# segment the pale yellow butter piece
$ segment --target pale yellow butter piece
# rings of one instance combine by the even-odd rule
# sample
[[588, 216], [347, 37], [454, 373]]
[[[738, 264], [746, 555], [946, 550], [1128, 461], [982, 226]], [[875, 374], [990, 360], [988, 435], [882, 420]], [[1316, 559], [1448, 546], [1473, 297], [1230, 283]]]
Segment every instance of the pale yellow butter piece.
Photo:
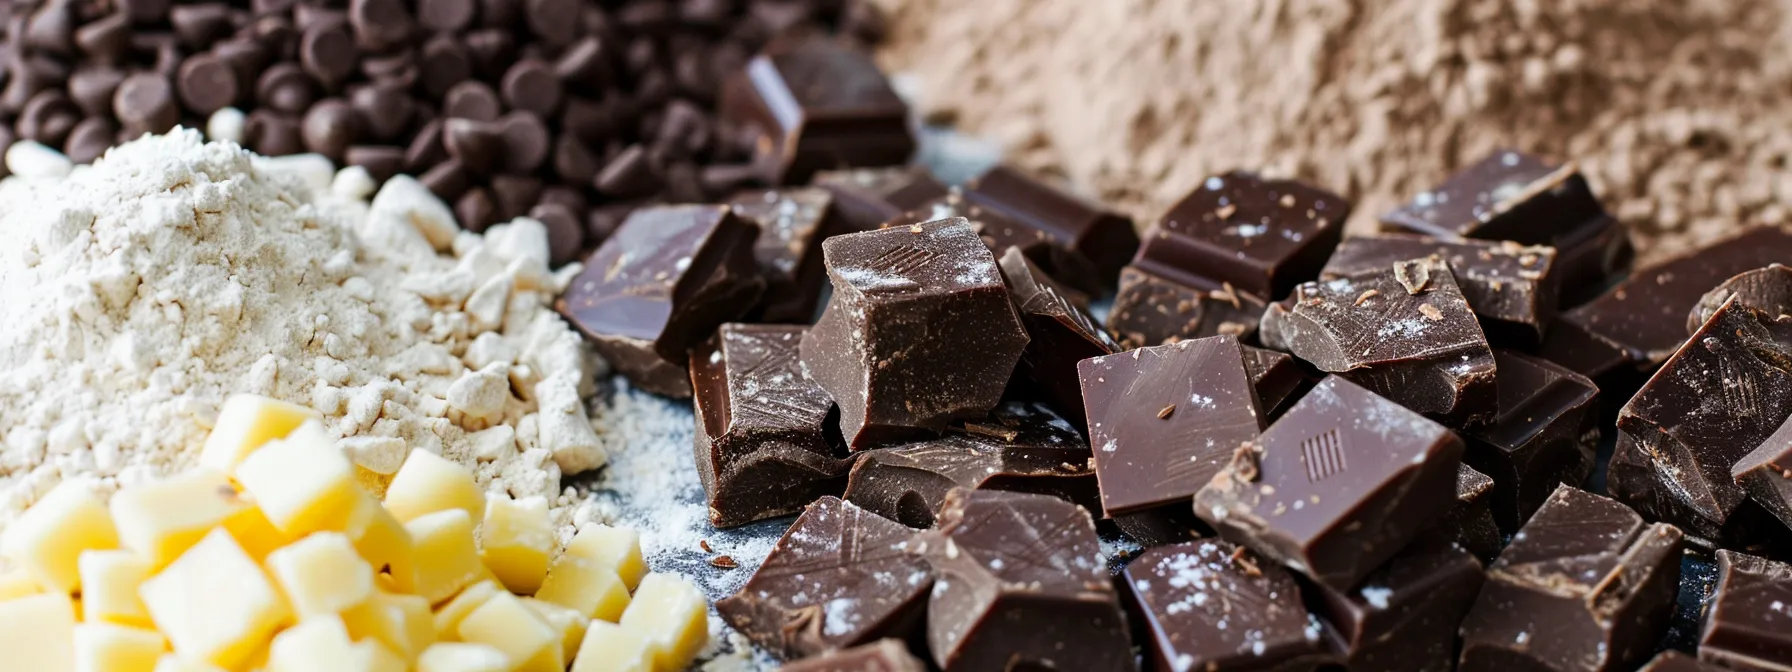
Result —
[[59, 484], [15, 520], [0, 533], [0, 555], [28, 574], [48, 591], [72, 594], [80, 589], [78, 558], [83, 551], [115, 549], [119, 547], [117, 532], [110, 515], [84, 480], [70, 480]]
[[139, 592], [154, 624], [171, 640], [175, 652], [189, 659], [202, 660], [226, 668], [238, 668], [251, 659], [291, 614], [290, 608], [263, 571], [224, 529], [213, 531], [157, 575], [145, 580]]
[[228, 398], [220, 409], [218, 421], [203, 445], [198, 463], [229, 475], [251, 453], [270, 441], [283, 438], [307, 421], [322, 421], [322, 414], [310, 408], [258, 395], [238, 394]]
[[167, 650], [167, 639], [155, 630], [105, 623], [85, 623], [74, 626], [76, 672], [154, 672], [159, 660]]
[[533, 598], [521, 598], [525, 605], [551, 627], [561, 633], [563, 645], [563, 660], [575, 660], [580, 645], [591, 622], [589, 617], [573, 609]]
[[0, 603], [0, 661], [7, 672], [67, 672], [74, 668], [74, 650], [73, 631], [76, 621], [72, 602], [68, 596], [59, 594], [37, 594]]
[[422, 650], [435, 642], [436, 634], [429, 602], [420, 596], [396, 594], [376, 590], [372, 597], [363, 603], [343, 612], [341, 616], [353, 640], [360, 641], [373, 640], [379, 642], [405, 662], [413, 662]]
[[349, 672], [357, 672], [362, 669], [357, 664], [358, 656], [345, 626], [340, 618], [332, 615], [307, 619], [275, 636], [269, 649], [268, 672], [322, 672], [326, 670]]
[[110, 509], [122, 545], [159, 568], [167, 564], [237, 512], [247, 506], [223, 472], [201, 466], [166, 478], [124, 488], [111, 498]]
[[509, 591], [521, 595], [533, 595], [539, 590], [547, 573], [555, 542], [547, 500], [539, 495], [512, 501], [509, 497], [494, 495], [487, 499], [484, 521], [481, 527], [481, 559]]
[[90, 622], [100, 621], [130, 626], [150, 626], [152, 621], [137, 591], [153, 571], [151, 564], [133, 552], [125, 550], [85, 551], [78, 560], [82, 584], [83, 620]]
[[471, 585], [462, 590], [451, 600], [435, 611], [433, 618], [434, 628], [440, 641], [458, 641], [458, 628], [460, 623], [466, 616], [503, 590], [494, 580], [486, 580]]
[[648, 569], [643, 558], [638, 531], [631, 529], [595, 524], [582, 527], [567, 544], [565, 554], [586, 558], [612, 567], [623, 581], [631, 593], [637, 590]]
[[463, 588], [479, 579], [483, 571], [475, 543], [473, 521], [465, 510], [454, 508], [427, 514], [407, 522], [405, 526], [413, 542], [416, 561], [416, 593], [437, 604], [453, 596]]
[[0, 570], [0, 602], [42, 593], [44, 589], [31, 576], [22, 569], [10, 568]]
[[295, 540], [274, 527], [260, 507], [245, 496], [243, 500], [245, 505], [223, 521], [222, 525], [238, 542], [248, 554], [259, 562], [264, 561], [269, 553], [287, 545]]
[[692, 662], [700, 649], [707, 643], [708, 635], [706, 610], [708, 605], [701, 592], [688, 581], [670, 574], [654, 573], [645, 577], [620, 622], [620, 626], [645, 636], [653, 652], [657, 669], [663, 671], [682, 670]]
[[630, 602], [629, 590], [612, 565], [571, 553], [564, 553], [554, 560], [544, 584], [534, 597], [544, 601], [570, 608], [594, 620], [617, 622]]
[[370, 494], [362, 493], [363, 500], [359, 504], [347, 527], [346, 532], [357, 550], [385, 579], [387, 587], [399, 592], [414, 592], [416, 582], [416, 571], [413, 541], [402, 523]]
[[356, 664], [360, 665], [359, 669], [368, 672], [406, 672], [409, 666], [406, 660], [377, 641], [369, 640], [355, 643], [352, 648]]
[[578, 657], [572, 665], [571, 672], [656, 672], [654, 652], [647, 638], [638, 633], [610, 622], [592, 621], [585, 635], [580, 650], [587, 653]]
[[473, 521], [482, 521], [484, 516], [485, 496], [475, 481], [472, 473], [464, 467], [423, 449], [414, 449], [389, 484], [385, 494], [385, 506], [399, 521], [407, 523], [421, 516], [449, 509], [465, 510]]
[[204, 661], [195, 661], [183, 658], [175, 654], [170, 653], [162, 655], [153, 672], [227, 672]]
[[288, 536], [297, 537], [315, 531], [338, 531], [345, 529], [364, 493], [356, 483], [354, 468], [318, 423], [305, 423], [283, 439], [271, 442], [248, 456], [238, 468], [235, 476], [276, 529]]
[[537, 616], [516, 596], [501, 592], [463, 618], [458, 628], [459, 639], [465, 642], [487, 644], [503, 652], [519, 672], [545, 672], [549, 670], [565, 670], [561, 659], [562, 643], [560, 634]]
[[488, 645], [453, 642], [442, 642], [431, 646], [422, 653], [417, 662], [416, 672], [507, 672], [512, 668], [509, 659], [502, 651]]
[[374, 593], [373, 568], [356, 551], [346, 535], [335, 532], [317, 532], [268, 555], [265, 566], [301, 620], [315, 616], [338, 614], [369, 599]]

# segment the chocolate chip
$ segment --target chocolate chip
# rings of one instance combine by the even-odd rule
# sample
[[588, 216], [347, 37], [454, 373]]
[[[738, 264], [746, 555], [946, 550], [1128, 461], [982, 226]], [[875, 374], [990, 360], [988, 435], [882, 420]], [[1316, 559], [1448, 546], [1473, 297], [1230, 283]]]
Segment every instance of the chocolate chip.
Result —
[[555, 74], [566, 84], [579, 85], [593, 89], [601, 89], [610, 83], [611, 73], [608, 61], [610, 57], [605, 48], [606, 42], [595, 36], [586, 36], [567, 49], [555, 64]]
[[349, 21], [354, 29], [358, 44], [373, 51], [382, 51], [404, 43], [409, 37], [413, 28], [413, 21], [403, 0], [351, 0], [349, 7]]
[[300, 124], [295, 118], [262, 108], [249, 113], [245, 122], [245, 138], [249, 147], [258, 153], [269, 156], [280, 156], [294, 154], [304, 151], [304, 145], [301, 135]]
[[551, 203], [563, 206], [577, 214], [582, 218], [585, 212], [589, 207], [589, 203], [582, 191], [576, 188], [561, 186], [550, 186], [544, 188], [537, 201], [538, 205]]
[[109, 64], [116, 63], [123, 58], [129, 47], [130, 33], [129, 16], [123, 13], [114, 13], [81, 26], [74, 33], [74, 44], [84, 53], [96, 61]]
[[74, 50], [74, 20], [68, 0], [52, 0], [43, 4], [28, 18], [21, 42], [27, 47], [59, 54], [71, 54]]
[[250, 5], [252, 13], [258, 16], [263, 16], [275, 14], [286, 14], [292, 10], [298, 0], [251, 0]]
[[406, 92], [394, 86], [376, 84], [355, 87], [350, 91], [349, 103], [361, 114], [362, 128], [371, 140], [385, 141], [396, 139], [409, 127], [415, 102]]
[[134, 136], [146, 133], [161, 133], [170, 129], [178, 122], [179, 112], [173, 89], [166, 78], [152, 73], [137, 73], [126, 78], [117, 89], [113, 99], [113, 111], [126, 133]]
[[187, 48], [196, 51], [207, 49], [214, 42], [228, 35], [232, 29], [229, 6], [222, 3], [209, 2], [207, 3], [178, 5], [170, 8], [168, 17], [174, 33]]
[[214, 55], [207, 53], [187, 59], [181, 64], [176, 79], [178, 94], [186, 108], [196, 114], [207, 115], [231, 104], [238, 98], [239, 90], [235, 70]]
[[89, 163], [103, 155], [107, 148], [113, 145], [119, 131], [118, 127], [109, 118], [97, 116], [85, 118], [78, 123], [69, 134], [63, 152], [71, 160], [77, 163]]
[[553, 161], [554, 172], [565, 184], [581, 186], [591, 184], [600, 169], [598, 158], [577, 138], [570, 134], [562, 134], [555, 142]]
[[289, 60], [298, 58], [298, 48], [302, 37], [300, 31], [288, 17], [264, 16], [257, 18], [246, 28], [238, 33], [247, 39], [252, 39], [265, 47], [272, 57]]
[[655, 136], [655, 149], [665, 155], [680, 157], [693, 156], [701, 152], [708, 146], [710, 137], [709, 118], [702, 109], [690, 102], [680, 99], [671, 102], [665, 109]]
[[419, 63], [420, 79], [425, 93], [433, 99], [439, 99], [453, 87], [471, 77], [473, 66], [470, 55], [462, 44], [449, 36], [438, 36], [433, 38], [422, 47]]
[[81, 119], [79, 110], [62, 91], [47, 88], [34, 95], [26, 105], [16, 121], [15, 129], [21, 137], [53, 147], [61, 146]]
[[621, 27], [633, 33], [654, 33], [661, 32], [671, 25], [675, 9], [667, 2], [636, 2], [625, 5], [616, 12], [616, 21]]
[[507, 30], [493, 28], [472, 31], [465, 36], [464, 41], [478, 75], [487, 79], [496, 79], [507, 70], [516, 57], [515, 41]]
[[545, 162], [552, 147], [552, 138], [548, 128], [538, 115], [525, 111], [517, 111], [506, 115], [498, 120], [497, 127], [505, 147], [502, 170], [515, 174], [525, 174], [532, 173]]
[[555, 203], [542, 203], [531, 209], [528, 216], [541, 222], [547, 228], [551, 265], [560, 266], [577, 258], [584, 239], [584, 224], [578, 214], [563, 205]]
[[431, 167], [449, 158], [442, 140], [442, 132], [443, 120], [437, 119], [424, 124], [413, 137], [406, 151], [405, 168], [406, 172], [417, 173], [426, 171]]
[[474, 0], [418, 0], [418, 22], [430, 30], [441, 32], [458, 32], [471, 23], [478, 8]]
[[355, 143], [358, 136], [358, 114], [345, 100], [331, 98], [320, 101], [306, 112], [301, 123], [301, 135], [306, 149], [340, 162], [349, 146]]
[[465, 192], [455, 203], [454, 211], [463, 228], [474, 233], [481, 233], [495, 222], [496, 206], [487, 190], [483, 187], [475, 187]]
[[251, 94], [250, 87], [267, 67], [271, 59], [269, 48], [254, 40], [242, 38], [235, 38], [214, 43], [211, 51], [217, 58], [230, 66], [234, 72], [240, 89], [238, 101]]
[[521, 10], [520, 0], [480, 0], [480, 19], [481, 25], [495, 28], [505, 28], [515, 24]]
[[376, 145], [359, 145], [349, 147], [344, 154], [344, 162], [348, 165], [363, 167], [377, 182], [383, 182], [400, 171], [404, 161], [404, 149], [396, 146]]
[[492, 178], [489, 185], [496, 207], [496, 216], [499, 221], [506, 221], [526, 214], [537, 202], [544, 185], [536, 178], [508, 175], [497, 175]]
[[729, 0], [683, 0], [678, 7], [678, 17], [685, 24], [712, 28], [721, 26], [732, 14], [734, 3]]
[[118, 69], [102, 66], [95, 66], [77, 70], [70, 76], [67, 85], [71, 100], [87, 115], [111, 115], [113, 95], [125, 78], [125, 73]]
[[610, 106], [597, 102], [577, 97], [568, 97], [564, 104], [560, 120], [562, 131], [575, 137], [589, 145], [596, 145], [606, 142], [614, 132], [614, 115]]
[[577, 38], [581, 23], [582, 8], [579, 0], [526, 0], [524, 15], [530, 29], [545, 43], [551, 46], [562, 46], [570, 44]]
[[419, 72], [415, 62], [417, 57], [409, 49], [390, 54], [365, 58], [360, 64], [360, 69], [365, 76], [376, 83], [407, 90], [414, 85], [419, 78]]
[[503, 139], [494, 123], [462, 118], [449, 118], [443, 126], [443, 143], [448, 154], [457, 160], [470, 171], [476, 174], [488, 174], [499, 168], [505, 149]]
[[0, 94], [0, 108], [13, 114], [21, 111], [32, 96], [45, 89], [57, 86], [65, 82], [68, 76], [68, 70], [55, 60], [44, 57], [32, 57], [24, 59], [14, 59], [8, 68], [6, 88]]
[[[340, 25], [348, 29], [348, 17], [346, 11], [321, 4], [300, 3], [293, 8], [292, 20], [296, 29], [302, 32], [308, 32], [314, 27], [320, 27], [328, 25]], [[341, 3], [330, 3], [338, 5]]]
[[451, 159], [436, 164], [425, 172], [417, 179], [440, 199], [451, 202], [456, 200], [466, 193], [470, 185], [470, 177], [465, 169], [456, 161]]
[[172, 0], [118, 0], [116, 4], [121, 11], [129, 16], [134, 23], [143, 24], [151, 24], [158, 23], [167, 17]]
[[501, 84], [503, 99], [511, 108], [527, 111], [544, 116], [553, 114], [561, 102], [562, 88], [552, 69], [547, 63], [537, 60], [521, 60], [506, 71]]
[[328, 87], [337, 86], [354, 73], [357, 64], [355, 42], [346, 25], [338, 22], [323, 22], [306, 28], [299, 44], [300, 63], [304, 70]]
[[596, 178], [595, 187], [603, 194], [618, 197], [644, 196], [660, 188], [660, 180], [649, 160], [647, 152], [640, 144], [629, 146], [605, 165]]
[[595, 245], [609, 238], [621, 224], [634, 211], [634, 206], [627, 204], [610, 204], [593, 208], [586, 217], [586, 240]]
[[679, 162], [668, 165], [664, 170], [665, 197], [672, 202], [692, 203], [709, 200], [701, 185], [698, 167], [688, 162]]
[[262, 72], [256, 86], [256, 98], [260, 105], [282, 113], [301, 114], [314, 103], [316, 98], [313, 81], [300, 66], [289, 63], [279, 63]]
[[748, 185], [765, 181], [763, 177], [764, 171], [759, 167], [749, 164], [713, 164], [704, 167], [699, 173], [699, 179], [702, 189], [708, 194], [726, 194]]
[[630, 74], [640, 76], [655, 68], [659, 61], [657, 48], [651, 39], [643, 38], [637, 38], [629, 43], [624, 53], [624, 62]]
[[495, 121], [501, 113], [501, 104], [496, 93], [485, 83], [475, 80], [468, 80], [456, 85], [450, 89], [444, 97], [442, 107], [443, 114], [448, 117], [485, 122]]

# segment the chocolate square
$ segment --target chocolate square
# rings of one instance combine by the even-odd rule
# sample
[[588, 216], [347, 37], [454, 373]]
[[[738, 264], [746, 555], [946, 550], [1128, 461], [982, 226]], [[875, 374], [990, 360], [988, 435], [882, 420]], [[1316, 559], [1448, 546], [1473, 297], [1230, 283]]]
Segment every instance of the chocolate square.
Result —
[[737, 215], [758, 225], [760, 229], [754, 252], [766, 284], [765, 298], [757, 312], [760, 321], [808, 324], [813, 321], [824, 280], [821, 240], [845, 230], [833, 212], [833, 198], [827, 190], [811, 187], [794, 187], [773, 190], [749, 190], [736, 193], [727, 203]]
[[1753, 502], [1763, 507], [1788, 527], [1792, 527], [1792, 413], [1766, 440], [1734, 463], [1730, 471], [1733, 480]]
[[1247, 345], [1243, 346], [1245, 367], [1250, 376], [1262, 409], [1266, 410], [1266, 419], [1272, 420], [1277, 416], [1314, 382], [1291, 355], [1273, 350]]
[[1303, 606], [1300, 587], [1286, 570], [1265, 561], [1248, 550], [1220, 540], [1199, 540], [1147, 550], [1127, 566], [1122, 576], [1134, 617], [1143, 621], [1145, 655], [1155, 670], [1314, 670], [1340, 661], [1326, 647], [1324, 626]]
[[1452, 669], [1455, 663], [1457, 628], [1476, 599], [1485, 577], [1480, 563], [1473, 555], [1453, 546], [1441, 535], [1426, 535], [1369, 575], [1360, 586], [1344, 591], [1318, 584], [1315, 610], [1338, 634], [1347, 669], [1366, 672], [1423, 672]]
[[1343, 197], [1299, 181], [1266, 179], [1251, 173], [1236, 171], [1209, 177], [1169, 210], [1144, 236], [1132, 265], [1191, 287], [1217, 289], [1228, 284], [1237, 290], [1268, 299], [1285, 295], [1298, 283], [1315, 278], [1339, 240], [1352, 206]]
[[1502, 530], [1514, 533], [1561, 484], [1579, 486], [1592, 474], [1599, 435], [1599, 415], [1594, 402], [1600, 392], [1591, 380], [1549, 361], [1506, 350], [1496, 350], [1499, 412], [1491, 423], [1463, 433], [1469, 444], [1465, 462], [1491, 477], [1496, 485], [1490, 497], [1492, 510]]
[[997, 165], [964, 185], [964, 196], [971, 202], [1002, 213], [1032, 229], [1048, 233], [1052, 238], [1092, 263], [1104, 286], [1110, 287], [1119, 271], [1137, 251], [1140, 240], [1130, 217], [1051, 185], [1012, 166]]
[[927, 672], [927, 666], [912, 654], [902, 642], [894, 639], [883, 639], [872, 643], [791, 662], [778, 668], [778, 672]]
[[1121, 347], [1066, 295], [1069, 291], [1050, 278], [1013, 246], [999, 256], [998, 265], [1008, 285], [1012, 298], [1030, 337], [1017, 371], [1017, 377], [1030, 381], [1041, 395], [1079, 426], [1086, 426], [1081, 388], [1076, 367], [1081, 360], [1119, 352]]
[[1004, 213], [964, 199], [960, 189], [952, 188], [946, 196], [927, 202], [920, 207], [886, 222], [883, 228], [893, 228], [914, 223], [956, 217], [966, 218], [977, 231], [993, 254], [1000, 256], [1011, 247], [1015, 247], [1057, 281], [1076, 289], [1078, 304], [1088, 305], [1087, 295], [1100, 295], [1104, 284], [1089, 260], [1066, 246], [1053, 232], [1038, 228]]
[[923, 168], [908, 166], [820, 171], [815, 174], [812, 184], [833, 193], [836, 207], [850, 230], [863, 232], [878, 229], [884, 223], [948, 194], [948, 187], [935, 179]]
[[1543, 246], [1526, 246], [1508, 241], [1460, 240], [1455, 241], [1414, 235], [1383, 234], [1377, 236], [1345, 238], [1321, 272], [1321, 279], [1333, 279], [1388, 267], [1395, 262], [1435, 255], [1449, 264], [1452, 274], [1471, 309], [1480, 317], [1487, 336], [1497, 342], [1531, 345], [1539, 342], [1548, 324], [1554, 319], [1558, 292], [1553, 267], [1556, 255], [1554, 248]]
[[1127, 266], [1121, 270], [1118, 293], [1110, 309], [1105, 325], [1116, 340], [1128, 349], [1156, 345], [1172, 344], [1182, 340], [1224, 335], [1247, 339], [1256, 333], [1265, 302], [1256, 296], [1223, 287], [1218, 289], [1197, 289], [1151, 273], [1134, 266]]
[[817, 34], [778, 40], [754, 57], [722, 87], [720, 111], [723, 121], [764, 134], [755, 145], [754, 164], [765, 169], [767, 178], [777, 184], [804, 184], [817, 170], [905, 164], [917, 146], [908, 126], [908, 109], [867, 53], [826, 36]]
[[1792, 268], [1773, 262], [1765, 267], [1739, 273], [1703, 295], [1688, 316], [1687, 331], [1689, 335], [1696, 332], [1730, 298], [1735, 297], [1744, 305], [1777, 318], [1792, 314]]
[[1716, 554], [1717, 568], [1716, 588], [1705, 610], [1698, 651], [1702, 661], [1740, 670], [1770, 670], [1792, 668], [1792, 565], [1768, 559], [1726, 550], [1718, 550]]

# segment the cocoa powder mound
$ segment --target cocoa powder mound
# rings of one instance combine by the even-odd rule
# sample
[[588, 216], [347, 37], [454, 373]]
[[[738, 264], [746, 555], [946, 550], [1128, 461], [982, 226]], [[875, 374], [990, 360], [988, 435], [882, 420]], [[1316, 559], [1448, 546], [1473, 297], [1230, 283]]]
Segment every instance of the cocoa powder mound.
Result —
[[1351, 196], [1359, 206], [1350, 226], [1362, 232], [1382, 213], [1494, 148], [1510, 147], [1578, 161], [1609, 208], [1631, 225], [1645, 262], [1749, 224], [1785, 222], [1792, 193], [1792, 52], [1785, 41], [1792, 0], [1181, 0], [882, 0], [891, 17], [891, 37], [881, 57], [891, 71], [916, 75], [921, 113], [1003, 142], [1012, 161], [1061, 176], [1149, 222], [1207, 175], [1239, 167], [1310, 179]]

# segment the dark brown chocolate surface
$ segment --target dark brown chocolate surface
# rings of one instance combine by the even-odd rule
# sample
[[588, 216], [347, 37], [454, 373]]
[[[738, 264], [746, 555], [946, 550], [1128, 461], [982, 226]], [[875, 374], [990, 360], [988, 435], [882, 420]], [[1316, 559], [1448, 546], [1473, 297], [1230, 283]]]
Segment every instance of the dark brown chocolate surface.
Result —
[[1162, 219], [1145, 233], [1132, 265], [1192, 287], [1217, 290], [1224, 284], [1268, 300], [1283, 296], [1298, 283], [1315, 278], [1339, 240], [1352, 206], [1343, 197], [1298, 181], [1265, 179], [1250, 173], [1235, 171], [1207, 178], [1165, 214]]
[[1313, 382], [1292, 356], [1282, 352], [1246, 345], [1244, 349], [1244, 364], [1258, 395], [1260, 407], [1266, 411], [1266, 418], [1272, 419], [1296, 399]]
[[825, 496], [809, 506], [773, 548], [764, 563], [738, 593], [715, 603], [721, 617], [759, 646], [785, 659], [816, 655], [831, 650], [852, 647], [886, 637], [904, 638], [920, 623], [922, 608], [936, 577], [928, 564], [906, 550], [913, 531], [836, 498]]
[[1598, 388], [1588, 379], [1552, 362], [1507, 350], [1496, 350], [1499, 412], [1491, 423], [1463, 433], [1469, 447], [1464, 461], [1493, 479], [1496, 485], [1489, 502], [1502, 531], [1515, 532], [1561, 484], [1580, 486], [1593, 473], [1599, 430], [1596, 403]]
[[755, 245], [755, 256], [767, 285], [762, 304], [756, 311], [759, 321], [807, 324], [813, 320], [825, 278], [820, 241], [829, 236], [844, 232], [844, 226], [833, 213], [833, 197], [825, 190], [812, 187], [794, 187], [774, 190], [750, 190], [736, 193], [727, 203], [737, 215], [758, 225], [760, 234]]
[[695, 463], [708, 500], [710, 524], [720, 528], [793, 513], [823, 495], [840, 495], [851, 461], [835, 458], [837, 448], [829, 438], [831, 401], [825, 392], [801, 374], [797, 350], [804, 330], [800, 326], [724, 324], [715, 336], [692, 351], [690, 363], [696, 421]]
[[1786, 526], [1792, 527], [1792, 414], [1758, 446], [1735, 462], [1731, 469], [1732, 480], [1741, 487], [1750, 499], [1774, 515]]
[[1122, 574], [1133, 616], [1142, 621], [1144, 655], [1155, 671], [1312, 670], [1340, 661], [1327, 649], [1324, 626], [1303, 606], [1300, 588], [1289, 572], [1248, 550], [1220, 540], [1202, 540], [1150, 549], [1131, 562]]
[[1635, 668], [1652, 654], [1672, 611], [1680, 575], [1681, 533], [1671, 525], [1648, 523], [1621, 503], [1563, 485], [1514, 537], [1512, 542], [1487, 572], [1487, 582], [1461, 628], [1463, 644], [1459, 670], [1463, 672], [1507, 672], [1511, 670], [1576, 670], [1614, 672]]
[[916, 145], [908, 127], [907, 108], [866, 53], [826, 36], [814, 35], [777, 41], [751, 60], [723, 86], [720, 110], [724, 121], [764, 134], [755, 145], [754, 162], [773, 183], [805, 184], [817, 170], [906, 164]]
[[1071, 249], [1052, 232], [1034, 227], [1029, 223], [1010, 216], [1002, 211], [965, 199], [961, 190], [954, 186], [946, 195], [928, 202], [883, 224], [881, 228], [894, 228], [914, 223], [956, 217], [965, 217], [977, 231], [993, 254], [1000, 256], [1011, 247], [1017, 248], [1049, 275], [1065, 285], [1075, 288], [1080, 296], [1075, 297], [1079, 305], [1088, 305], [1087, 295], [1098, 295], [1103, 292], [1104, 283], [1089, 260]]
[[881, 168], [864, 168], [817, 172], [813, 180], [813, 185], [827, 190], [835, 196], [835, 204], [847, 226], [853, 231], [868, 231], [878, 229], [882, 224], [947, 194], [949, 189], [920, 167], [897, 166]]
[[805, 336], [801, 345], [803, 370], [829, 392], [839, 408], [843, 435], [854, 450], [938, 433], [954, 420], [979, 418], [997, 404], [1028, 340], [993, 257], [966, 220], [957, 218], [897, 228], [836, 236], [822, 243], [834, 294], [818, 323]]
[[1263, 300], [1255, 296], [1225, 288], [1207, 290], [1190, 287], [1128, 265], [1121, 272], [1118, 292], [1108, 315], [1105, 326], [1117, 341], [1127, 348], [1170, 344], [1183, 340], [1222, 335], [1249, 338], [1256, 332], [1264, 306]]
[[1067, 297], [1068, 291], [1047, 275], [1014, 246], [999, 256], [998, 264], [1030, 339], [1021, 359], [1016, 376], [1030, 382], [1038, 393], [1080, 426], [1086, 425], [1081, 388], [1076, 367], [1081, 360], [1118, 352], [1121, 348], [1086, 312]]
[[1320, 274], [1323, 279], [1335, 279], [1390, 267], [1395, 262], [1437, 255], [1450, 265], [1452, 274], [1471, 309], [1479, 316], [1490, 339], [1518, 344], [1538, 343], [1549, 323], [1554, 319], [1558, 290], [1553, 268], [1556, 250], [1545, 246], [1526, 246], [1508, 241], [1447, 240], [1415, 235], [1383, 234], [1374, 236], [1344, 238]]
[[1448, 265], [1436, 256], [1393, 263], [1379, 269], [1324, 281], [1303, 283], [1288, 299], [1267, 308], [1260, 330], [1265, 346], [1289, 352], [1323, 371], [1341, 374], [1370, 390], [1454, 427], [1468, 427], [1492, 420], [1497, 410], [1495, 363], [1485, 336], [1458, 287]]
[[1699, 644], [1699, 659], [1736, 670], [1780, 670], [1792, 668], [1792, 565], [1755, 556], [1720, 549], [1716, 552], [1717, 570], [1716, 588], [1706, 609]]
[[1137, 670], [1126, 623], [1103, 560], [1092, 520], [1085, 509], [1049, 496], [984, 490], [971, 491], [953, 490], [940, 514], [938, 529], [920, 535], [910, 548], [925, 557], [938, 576], [928, 607], [927, 640], [935, 662], [947, 672], [1017, 669], [1079, 670], [1093, 672]]
[[1266, 423], [1244, 364], [1241, 346], [1231, 336], [1216, 336], [1089, 359], [1078, 364], [1096, 472], [1100, 481], [1102, 505], [1107, 516], [1116, 516], [1168, 505], [1183, 505], [1219, 471], [1243, 442], [1255, 439]]
[[1131, 219], [1103, 205], [1075, 195], [1010, 166], [997, 165], [964, 185], [965, 198], [985, 208], [1000, 212], [1034, 230], [1045, 232], [1068, 249], [1089, 261], [1105, 287], [1112, 287], [1119, 270], [1135, 253], [1141, 242]]
[[1458, 547], [1485, 561], [1492, 561], [1501, 551], [1501, 534], [1491, 509], [1491, 501], [1496, 483], [1488, 476], [1464, 464], [1459, 468], [1457, 483], [1457, 502], [1436, 529], [1438, 533], [1452, 540]]
[[621, 373], [642, 390], [682, 398], [692, 392], [686, 368], [689, 350], [710, 336], [720, 324], [743, 316], [758, 299], [764, 286], [752, 254], [758, 227], [732, 214], [726, 206], [688, 205], [637, 209], [609, 239], [587, 259], [583, 270], [571, 283], [557, 306], [593, 343], [599, 352]]
[[1331, 375], [1301, 399], [1195, 496], [1195, 512], [1229, 540], [1249, 547], [1321, 583], [1346, 591], [1441, 519], [1456, 505], [1462, 442], [1448, 429], [1342, 378]]
[[1452, 669], [1455, 661], [1457, 629], [1480, 591], [1485, 577], [1479, 560], [1437, 535], [1426, 535], [1365, 578], [1360, 586], [1344, 592], [1319, 584], [1315, 609], [1337, 634], [1345, 665], [1353, 672], [1427, 672]]
[[1702, 662], [1694, 657], [1675, 650], [1668, 650], [1658, 654], [1638, 672], [1725, 672], [1730, 669]]
[[1744, 272], [1733, 276], [1702, 296], [1689, 315], [1687, 322], [1687, 334], [1695, 333], [1730, 297], [1736, 297], [1743, 305], [1756, 309], [1776, 318], [1792, 314], [1792, 269], [1776, 262], [1765, 267]]
[[927, 672], [927, 666], [912, 654], [901, 641], [893, 639], [883, 639], [872, 643], [836, 651], [786, 664], [779, 668], [779, 672]]

